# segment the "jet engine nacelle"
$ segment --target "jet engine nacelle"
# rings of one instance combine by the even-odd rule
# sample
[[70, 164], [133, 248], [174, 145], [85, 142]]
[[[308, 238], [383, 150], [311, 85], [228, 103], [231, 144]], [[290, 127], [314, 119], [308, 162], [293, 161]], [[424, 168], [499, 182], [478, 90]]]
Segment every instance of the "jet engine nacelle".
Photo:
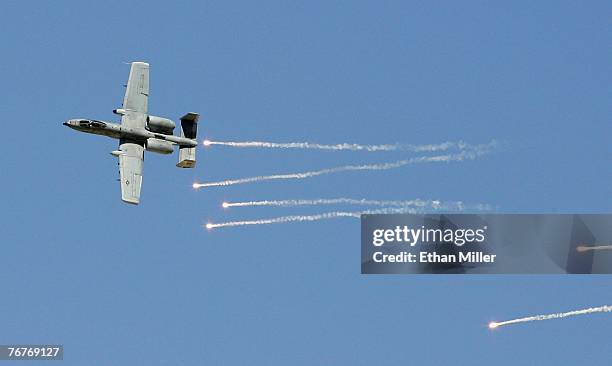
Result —
[[171, 154], [173, 151], [173, 146], [170, 142], [158, 139], [153, 138], [149, 138], [146, 142], [146, 150], [149, 151], [161, 154]]
[[146, 127], [149, 131], [167, 134], [172, 134], [174, 129], [177, 125], [171, 120], [166, 118], [149, 115], [148, 114], [146, 122]]

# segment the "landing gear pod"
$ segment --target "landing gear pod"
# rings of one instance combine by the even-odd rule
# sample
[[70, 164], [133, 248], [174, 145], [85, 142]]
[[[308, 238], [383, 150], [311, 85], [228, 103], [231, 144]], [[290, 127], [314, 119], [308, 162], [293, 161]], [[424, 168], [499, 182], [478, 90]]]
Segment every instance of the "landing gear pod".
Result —
[[[197, 123], [199, 118], [199, 114], [190, 112], [185, 115], [181, 118], [181, 137], [195, 140], [197, 137]], [[179, 161], [176, 167], [187, 168], [191, 168], [195, 167], [196, 163], [196, 147], [185, 147], [181, 146], [179, 149]]]

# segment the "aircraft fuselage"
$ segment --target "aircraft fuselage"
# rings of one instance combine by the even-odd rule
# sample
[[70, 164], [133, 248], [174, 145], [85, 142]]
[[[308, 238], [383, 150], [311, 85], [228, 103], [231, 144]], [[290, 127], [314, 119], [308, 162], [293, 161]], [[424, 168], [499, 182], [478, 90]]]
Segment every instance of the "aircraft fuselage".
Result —
[[82, 119], [70, 119], [63, 124], [77, 131], [88, 133], [110, 137], [116, 139], [127, 139], [145, 142], [149, 139], [156, 139], [166, 141], [182, 147], [196, 147], [198, 141], [178, 136], [152, 132], [144, 128], [134, 128], [126, 127], [116, 123], [96, 120]]

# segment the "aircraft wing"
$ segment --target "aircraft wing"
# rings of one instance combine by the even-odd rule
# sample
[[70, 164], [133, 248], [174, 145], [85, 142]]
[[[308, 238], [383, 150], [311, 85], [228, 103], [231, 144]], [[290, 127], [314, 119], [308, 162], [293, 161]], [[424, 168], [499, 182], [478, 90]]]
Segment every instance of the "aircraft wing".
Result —
[[144, 128], [145, 124], [146, 115], [148, 111], [149, 81], [149, 64], [144, 62], [132, 62], [130, 72], [126, 88], [126, 91], [123, 102], [123, 108], [127, 111], [122, 117], [122, 125], [127, 127], [138, 128]]
[[122, 152], [119, 156], [119, 165], [121, 186], [122, 200], [125, 202], [138, 205], [140, 196], [142, 181], [144, 154], [144, 146], [141, 144], [125, 140], [121, 140], [119, 150]]

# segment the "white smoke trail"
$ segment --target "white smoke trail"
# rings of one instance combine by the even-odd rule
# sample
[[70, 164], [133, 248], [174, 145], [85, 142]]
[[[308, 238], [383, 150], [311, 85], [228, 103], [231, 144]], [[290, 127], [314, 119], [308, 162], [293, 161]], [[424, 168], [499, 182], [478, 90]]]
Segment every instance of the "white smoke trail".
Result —
[[425, 156], [412, 158], [389, 163], [370, 164], [362, 165], [351, 165], [314, 171], [297, 173], [252, 177], [206, 183], [194, 183], [192, 188], [196, 189], [205, 187], [226, 186], [272, 180], [299, 179], [303, 179], [328, 174], [349, 171], [372, 170], [385, 170], [397, 168], [408, 165], [433, 162], [446, 162], [472, 160], [485, 153], [491, 148], [491, 144], [477, 145], [474, 149], [469, 150], [465, 150], [460, 153], [434, 156]]
[[612, 250], [612, 245], [608, 245], [592, 246], [580, 245], [582, 246], [577, 246], [576, 249], [579, 252], [593, 251], [602, 250]]
[[[299, 206], [322, 205], [344, 204], [355, 205], [391, 206], [411, 206], [426, 207], [424, 206], [440, 207], [441, 201], [408, 200], [404, 201], [390, 200], [375, 200], [361, 199], [339, 198], [335, 198], [333, 199], [300, 199], [278, 200], [264, 200], [256, 201], [234, 202], [223, 202], [222, 206], [225, 208], [234, 207], [266, 206], [289, 207]], [[455, 204], [461, 204], [459, 201]]]
[[269, 148], [292, 149], [311, 149], [322, 150], [341, 151], [345, 150], [352, 151], [367, 151], [371, 152], [382, 151], [402, 151], [425, 152], [430, 152], [443, 151], [451, 149], [459, 149], [461, 150], [472, 147], [463, 141], [455, 142], [447, 142], [436, 144], [426, 144], [422, 145], [406, 144], [393, 144], [371, 145], [365, 145], [344, 143], [340, 144], [324, 144], [304, 142], [277, 143], [273, 142], [255, 141], [245, 141], [241, 142], [233, 141], [214, 141], [206, 139], [203, 143], [206, 146], [216, 145], [245, 148]]
[[536, 321], [565, 318], [566, 317], [581, 315], [594, 313], [607, 312], [612, 312], [612, 305], [604, 305], [604, 306], [572, 311], [568, 312], [533, 316], [515, 319], [506, 321], [498, 322], [493, 322], [489, 323], [489, 328], [492, 329], [507, 325]]
[[418, 207], [429, 207], [436, 209], [462, 210], [467, 208], [481, 211], [491, 209], [489, 205], [484, 204], [466, 205], [462, 201], [450, 202], [442, 202], [438, 200], [422, 200], [418, 199], [412, 200], [376, 200], [362, 199], [340, 198], [332, 199], [301, 199], [279, 200], [265, 200], [255, 201], [233, 202], [222, 202], [222, 208], [239, 207], [266, 206], [285, 207], [303, 206], [326, 205], [342, 204], [372, 206], [403, 207], [411, 206]]
[[306, 215], [286, 216], [268, 219], [264, 219], [241, 221], [236, 221], [221, 223], [208, 223], [204, 226], [209, 230], [215, 228], [230, 227], [254, 225], [263, 225], [279, 223], [314, 221], [345, 217], [350, 217], [359, 218], [363, 214], [383, 214], [406, 213], [417, 213], [418, 210], [411, 208], [403, 207], [405, 208], [385, 208], [376, 210], [372, 210], [352, 212], [343, 212], [341, 211], [310, 215]]

